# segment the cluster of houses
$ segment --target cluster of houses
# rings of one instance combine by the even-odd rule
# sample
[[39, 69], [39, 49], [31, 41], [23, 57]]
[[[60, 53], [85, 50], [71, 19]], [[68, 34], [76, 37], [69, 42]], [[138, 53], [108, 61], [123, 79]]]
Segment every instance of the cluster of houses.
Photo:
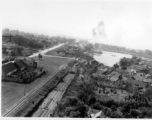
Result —
[[152, 71], [152, 68], [151, 70], [148, 66], [142, 65], [133, 65], [129, 67], [128, 66], [127, 70], [123, 70], [120, 68], [116, 68], [118, 69], [113, 70], [108, 74], [104, 74], [111, 68], [109, 68], [105, 66], [99, 66], [98, 69], [98, 71], [92, 75], [97, 78], [104, 79], [114, 82], [114, 81], [118, 81], [118, 80], [130, 82], [130, 83], [135, 84], [139, 86], [144, 86], [144, 88], [147, 84], [151, 85], [152, 83], [152, 73], [148, 72], [151, 71]]
[[[122, 100], [127, 102], [130, 95], [131, 97], [133, 94], [125, 90], [126, 84], [126, 82], [132, 85], [134, 90], [138, 91], [139, 94], [145, 93], [147, 85], [149, 86], [152, 85], [152, 69], [147, 65], [145, 65], [145, 62], [141, 62], [137, 65], [132, 65], [125, 70], [121, 69], [121, 67], [116, 68], [112, 67], [105, 66], [104, 64], [99, 63], [96, 61], [95, 60], [88, 62], [87, 61], [82, 59], [78, 62], [85, 64], [84, 65], [92, 64], [93, 66], [97, 65], [97, 72], [96, 72], [89, 76], [93, 77], [93, 80], [95, 80], [97, 84], [96, 88], [94, 89], [95, 93], [102, 96], [106, 96], [113, 99], [118, 101]], [[84, 69], [80, 70], [80, 80], [83, 80], [84, 78], [83, 74], [83, 70]], [[143, 104], [143, 101], [145, 105], [145, 100], [144, 98], [140, 98], [142, 99], [141, 101], [137, 100], [138, 103], [142, 102]], [[140, 97], [136, 97], [134, 98], [138, 98]]]
[[6, 63], [2, 65], [2, 81], [14, 82], [23, 83], [29, 83], [31, 82], [39, 76], [43, 74], [45, 72], [42, 67], [40, 67], [38, 66], [36, 61], [32, 59], [27, 57], [28, 58], [24, 58], [18, 59], [14, 61]]
[[2, 47], [3, 60], [2, 63], [5, 63], [12, 59], [15, 60], [13, 59], [19, 56], [28, 56], [34, 53], [34, 52], [38, 52], [36, 50], [32, 49], [25, 48], [20, 46], [15, 45], [17, 44], [7, 43], [8, 44], [3, 44]]

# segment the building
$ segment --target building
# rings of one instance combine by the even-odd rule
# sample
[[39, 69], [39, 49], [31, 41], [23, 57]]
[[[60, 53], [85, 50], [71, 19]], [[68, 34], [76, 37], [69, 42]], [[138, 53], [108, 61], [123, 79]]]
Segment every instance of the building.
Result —
[[13, 73], [17, 71], [17, 67], [11, 62], [10, 63], [4, 64], [2, 67], [2, 79], [3, 79], [7, 76], [9, 76]]
[[37, 66], [37, 62], [31, 59], [31, 58], [28, 58], [24, 59], [18, 59], [12, 62], [7, 63], [2, 65], [2, 81], [16, 82], [21, 83], [28, 83], [32, 81], [37, 77], [45, 72], [45, 71], [41, 69], [43, 68], [38, 68]]

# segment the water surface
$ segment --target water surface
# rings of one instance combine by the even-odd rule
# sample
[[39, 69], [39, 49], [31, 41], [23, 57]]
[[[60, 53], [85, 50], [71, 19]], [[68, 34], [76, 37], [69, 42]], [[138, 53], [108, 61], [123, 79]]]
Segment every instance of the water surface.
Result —
[[113, 66], [115, 63], [119, 62], [120, 59], [124, 57], [129, 58], [133, 57], [132, 56], [132, 55], [125, 54], [112, 52], [102, 51], [103, 53], [104, 54], [94, 55], [94, 59], [97, 60], [97, 61], [109, 66]]

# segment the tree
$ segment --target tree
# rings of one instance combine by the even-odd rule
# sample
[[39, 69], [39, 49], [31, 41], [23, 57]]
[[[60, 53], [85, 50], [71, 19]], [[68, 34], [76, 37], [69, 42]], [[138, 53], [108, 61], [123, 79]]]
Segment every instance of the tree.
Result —
[[146, 89], [145, 96], [148, 96], [146, 97], [151, 96], [152, 96], [152, 87], [150, 85], [150, 87]]
[[71, 111], [69, 117], [78, 118], [79, 118], [81, 113], [78, 111]]
[[114, 106], [112, 105], [116, 105], [116, 102], [115, 101], [111, 99], [112, 100], [108, 100], [106, 103], [106, 106], [109, 107]]
[[99, 101], [96, 101], [91, 107], [98, 110], [104, 109], [104, 106], [101, 105]]
[[152, 118], [152, 108], [150, 108], [147, 112], [146, 118]]
[[119, 65], [118, 64], [114, 64], [114, 68], [119, 68]]
[[89, 53], [92, 51], [93, 47], [93, 45], [89, 43], [89, 45], [88, 43], [85, 47], [85, 51]]
[[64, 111], [67, 105], [66, 104], [67, 100], [66, 102], [66, 99], [62, 99], [61, 101], [56, 104], [58, 104], [57, 109], [59, 111]]
[[125, 67], [127, 67], [131, 65], [131, 60], [129, 58], [125, 58], [125, 57], [121, 59], [120, 60], [120, 66]]
[[68, 106], [70, 107], [66, 107], [65, 110], [65, 114], [66, 116], [70, 116], [70, 112], [74, 111], [76, 109], [74, 107]]
[[95, 43], [94, 46], [95, 49], [99, 50], [100, 48], [100, 44], [99, 43]]
[[88, 61], [92, 61], [93, 59], [94, 58], [86, 54], [84, 54], [83, 57], [85, 59]]
[[113, 118], [122, 118], [122, 116], [119, 112], [115, 111], [111, 113], [110, 117]]
[[110, 116], [112, 112], [110, 108], [105, 108], [104, 113], [105, 115], [110, 117]]
[[88, 105], [91, 105], [96, 103], [96, 98], [94, 96], [90, 96], [90, 98], [88, 100]]
[[152, 56], [152, 51], [150, 50], [145, 50], [145, 53], [150, 56]]
[[137, 118], [138, 115], [139, 117], [140, 113], [135, 109], [131, 109], [130, 112], [131, 117], [133, 118]]
[[111, 108], [112, 111], [116, 111], [117, 109], [115, 105], [112, 105]]
[[74, 96], [70, 96], [66, 98], [67, 100], [67, 106], [77, 106], [78, 103], [78, 99]]
[[80, 58], [80, 60], [83, 55], [82, 51], [80, 50], [76, 50], [75, 53], [75, 59], [78, 58]]

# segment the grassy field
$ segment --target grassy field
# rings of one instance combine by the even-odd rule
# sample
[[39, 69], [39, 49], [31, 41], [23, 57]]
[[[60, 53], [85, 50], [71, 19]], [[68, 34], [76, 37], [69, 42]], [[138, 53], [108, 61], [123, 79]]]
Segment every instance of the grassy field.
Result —
[[38, 60], [38, 57], [34, 57], [34, 59], [38, 61], [38, 65], [40, 66], [44, 66], [44, 69], [47, 70], [47, 74], [42, 76], [39, 78], [38, 78], [31, 83], [29, 84], [22, 84], [10, 82], [2, 82], [2, 113], [4, 113], [6, 109], [10, 108], [13, 104], [17, 102], [20, 98], [24, 96], [24, 89], [26, 94], [27, 93], [33, 89], [37, 86], [42, 82], [44, 82], [46, 77], [50, 76], [52, 74], [56, 71], [57, 71], [60, 66], [64, 64], [65, 64], [71, 60], [66, 58], [61, 58], [53, 57], [43, 56], [43, 59], [42, 60]]

